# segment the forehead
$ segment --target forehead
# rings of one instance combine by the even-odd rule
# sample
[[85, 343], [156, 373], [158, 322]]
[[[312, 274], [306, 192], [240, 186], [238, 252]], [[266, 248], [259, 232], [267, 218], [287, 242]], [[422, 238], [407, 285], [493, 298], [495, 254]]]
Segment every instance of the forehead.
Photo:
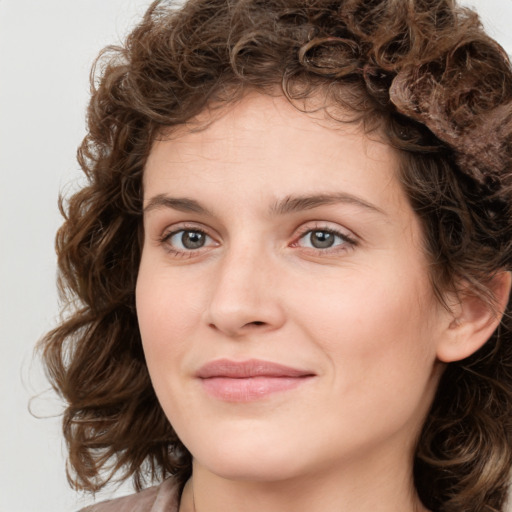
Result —
[[[157, 181], [165, 180], [169, 185], [203, 179], [215, 171], [227, 179], [233, 172], [240, 178], [264, 182], [269, 191], [280, 184], [291, 186], [305, 180], [316, 180], [326, 188], [342, 181], [353, 180], [370, 175], [378, 170], [382, 181], [395, 181], [399, 163], [398, 154], [375, 132], [369, 136], [363, 132], [361, 124], [335, 120], [322, 107], [306, 113], [293, 106], [286, 98], [251, 93], [239, 101], [216, 110], [206, 111], [186, 125], [180, 126], [160, 135], [154, 143], [145, 167], [144, 184], [146, 195]], [[315, 109], [316, 105], [309, 103], [307, 109]]]

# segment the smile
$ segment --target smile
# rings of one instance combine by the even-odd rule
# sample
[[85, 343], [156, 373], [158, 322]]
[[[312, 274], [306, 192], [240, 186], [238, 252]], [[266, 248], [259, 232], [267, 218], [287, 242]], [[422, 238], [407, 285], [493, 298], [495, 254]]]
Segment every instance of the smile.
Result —
[[294, 389], [315, 376], [311, 371], [299, 369], [261, 360], [252, 360], [237, 362], [224, 359], [210, 362], [205, 365], [197, 372], [197, 376], [201, 381], [203, 388], [210, 396], [228, 402], [249, 402], [259, 400], [276, 393]]

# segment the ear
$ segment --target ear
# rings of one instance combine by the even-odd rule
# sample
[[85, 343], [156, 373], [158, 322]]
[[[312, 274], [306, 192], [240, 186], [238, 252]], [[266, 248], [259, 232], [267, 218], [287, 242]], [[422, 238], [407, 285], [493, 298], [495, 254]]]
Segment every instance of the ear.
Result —
[[437, 356], [440, 361], [449, 362], [461, 360], [471, 355], [484, 345], [494, 332], [500, 323], [508, 303], [512, 279], [511, 272], [501, 271], [494, 276], [489, 284], [490, 291], [494, 294], [495, 302], [491, 305], [468, 289], [458, 293], [451, 310], [451, 319], [448, 320], [444, 334], [439, 341], [437, 348]]

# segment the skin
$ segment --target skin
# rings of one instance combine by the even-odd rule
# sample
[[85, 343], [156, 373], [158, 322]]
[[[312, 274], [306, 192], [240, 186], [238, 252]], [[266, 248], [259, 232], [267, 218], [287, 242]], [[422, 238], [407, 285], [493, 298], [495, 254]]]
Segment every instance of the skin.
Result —
[[[167, 417], [194, 458], [193, 476], [185, 488], [180, 510], [203, 512], [257, 511], [392, 512], [423, 510], [412, 485], [412, 461], [415, 441], [433, 397], [443, 366], [456, 342], [453, 316], [435, 300], [428, 277], [428, 262], [422, 249], [422, 229], [397, 179], [398, 159], [393, 149], [353, 125], [341, 124], [295, 110], [284, 98], [250, 94], [240, 102], [225, 108], [222, 116], [202, 131], [181, 130], [153, 144], [144, 175], [144, 244], [137, 286], [137, 308], [145, 355], [154, 387]], [[196, 373], [203, 364], [222, 358], [237, 361], [257, 358], [311, 371], [314, 376], [295, 388], [246, 402], [229, 402], [208, 395]], [[324, 229], [336, 233], [332, 247], [315, 249], [313, 236]], [[204, 246], [192, 250], [182, 244], [183, 229], [192, 235], [204, 231]], [[290, 201], [285, 198], [316, 196], [316, 205]], [[338, 194], [327, 203], [317, 200], [329, 194]]]

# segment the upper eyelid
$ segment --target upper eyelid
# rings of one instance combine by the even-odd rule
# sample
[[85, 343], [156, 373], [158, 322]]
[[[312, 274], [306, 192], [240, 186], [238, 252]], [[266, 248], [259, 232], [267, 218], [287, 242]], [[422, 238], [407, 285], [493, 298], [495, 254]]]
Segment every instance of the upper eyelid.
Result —
[[299, 237], [303, 236], [309, 232], [314, 231], [320, 231], [322, 230], [331, 232], [339, 235], [348, 239], [355, 240], [359, 240], [360, 236], [353, 231], [336, 223], [331, 222], [327, 221], [309, 221], [314, 223], [313, 227], [307, 222], [302, 224], [296, 231], [294, 237]]
[[350, 230], [343, 228], [334, 227], [325, 223], [320, 223], [315, 226], [302, 226], [297, 229], [299, 234], [303, 234], [307, 233], [311, 231], [328, 231], [336, 233], [344, 234], [346, 232], [350, 232]]
[[215, 237], [212, 233], [212, 229], [204, 226], [203, 224], [192, 221], [186, 221], [173, 224], [166, 227], [162, 231], [162, 236], [167, 236], [170, 234], [176, 233], [180, 231], [196, 231], [201, 232], [215, 239]]

